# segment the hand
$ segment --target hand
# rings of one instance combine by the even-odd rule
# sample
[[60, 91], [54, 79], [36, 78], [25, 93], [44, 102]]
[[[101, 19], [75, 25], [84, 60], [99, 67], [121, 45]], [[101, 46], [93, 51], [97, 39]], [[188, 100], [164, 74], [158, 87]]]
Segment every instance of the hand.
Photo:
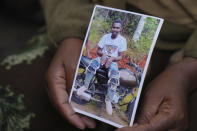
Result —
[[72, 124], [77, 127], [81, 129], [83, 129], [87, 127], [90, 128], [94, 128], [95, 126], [95, 122], [91, 119], [85, 116], [80, 115], [74, 112], [74, 111], [71, 106], [68, 102], [69, 93], [71, 89], [75, 71], [80, 53], [82, 45], [82, 41], [80, 39], [70, 38], [71, 39], [64, 40], [60, 45], [54, 57], [46, 74], [46, 80], [48, 85], [47, 90], [52, 103], [55, 107], [65, 119], [66, 119]]
[[178, 131], [186, 129], [188, 124], [187, 107], [187, 96], [189, 91], [192, 86], [192, 85], [196, 85], [196, 80], [195, 80], [197, 73], [197, 61], [193, 59], [193, 61], [191, 58], [187, 58], [182, 61], [168, 68], [162, 73], [153, 81], [150, 84], [147, 89], [147, 91], [143, 100], [139, 115], [137, 117], [137, 121], [138, 125], [131, 127], [127, 127], [120, 129], [117, 130], [119, 131], [169, 131]]
[[114, 57], [110, 57], [107, 61], [105, 65], [106, 68], [109, 68], [114, 59]]
[[107, 56], [104, 52], [101, 58], [101, 65], [104, 65], [106, 62], [106, 56]]
[[106, 68], [109, 68], [111, 64], [114, 60], [114, 57], [109, 57], [111, 58], [107, 59], [107, 61], [105, 65]]

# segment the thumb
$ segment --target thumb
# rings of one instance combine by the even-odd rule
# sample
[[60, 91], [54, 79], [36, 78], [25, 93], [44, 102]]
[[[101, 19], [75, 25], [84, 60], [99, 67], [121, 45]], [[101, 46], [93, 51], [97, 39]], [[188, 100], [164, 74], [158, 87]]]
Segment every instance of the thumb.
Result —
[[81, 129], [84, 129], [85, 127], [85, 125], [78, 115], [76, 114], [68, 102], [68, 94], [66, 91], [66, 87], [65, 74], [64, 69], [61, 62], [57, 59], [54, 59], [51, 64], [46, 74], [47, 88], [48, 94], [51, 101], [54, 106], [64, 118], [68, 120], [71, 123], [77, 127]]
[[69, 80], [74, 78], [66, 75], [64, 63], [63, 58], [66, 56], [62, 53], [69, 49], [66, 45], [69, 45], [67, 44], [62, 43], [59, 47], [52, 61], [46, 74], [47, 88], [48, 94], [52, 103], [57, 110], [58, 110], [60, 114], [72, 124], [81, 129], [83, 129], [85, 128], [85, 124], [81, 118], [79, 116], [72, 108], [70, 104], [68, 102], [68, 92], [65, 90], [69, 87], [65, 85], [67, 85], [68, 81], [65, 80], [69, 78], [70, 78]]

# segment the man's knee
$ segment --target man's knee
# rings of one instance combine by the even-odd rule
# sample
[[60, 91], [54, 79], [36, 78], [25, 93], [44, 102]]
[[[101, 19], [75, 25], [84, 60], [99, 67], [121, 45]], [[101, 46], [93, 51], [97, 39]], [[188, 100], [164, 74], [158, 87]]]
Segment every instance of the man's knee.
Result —
[[100, 66], [100, 63], [96, 60], [92, 60], [87, 68], [87, 72], [91, 72], [91, 73], [95, 74], [97, 70]]
[[119, 86], [119, 79], [120, 75], [119, 77], [119, 71], [115, 70], [110, 70], [108, 74], [109, 80], [108, 79], [108, 84], [114, 87], [115, 85], [115, 87]]

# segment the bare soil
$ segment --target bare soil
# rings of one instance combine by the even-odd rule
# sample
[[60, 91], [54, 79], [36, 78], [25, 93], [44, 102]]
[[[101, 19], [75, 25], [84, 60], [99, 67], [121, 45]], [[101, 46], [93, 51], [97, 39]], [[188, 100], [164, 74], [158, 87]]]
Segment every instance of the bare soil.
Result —
[[130, 122], [124, 112], [115, 108], [113, 108], [113, 113], [112, 115], [108, 115], [106, 112], [105, 105], [104, 103], [102, 107], [102, 111], [101, 113], [99, 108], [101, 107], [95, 105], [91, 103], [90, 104], [82, 105], [76, 103], [72, 101], [71, 100], [71, 105], [76, 108], [81, 110], [95, 115], [105, 119], [113, 122], [123, 126], [128, 126]]

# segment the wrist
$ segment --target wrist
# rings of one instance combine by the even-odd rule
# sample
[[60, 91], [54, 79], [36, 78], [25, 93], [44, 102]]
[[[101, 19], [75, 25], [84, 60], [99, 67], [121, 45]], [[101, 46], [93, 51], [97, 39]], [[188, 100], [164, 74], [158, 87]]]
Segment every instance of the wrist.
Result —
[[65, 39], [60, 42], [60, 45], [65, 45], [73, 43], [78, 43], [76, 44], [82, 45], [83, 43], [83, 41], [81, 39], [72, 37], [70, 38]]
[[197, 79], [196, 81], [197, 75], [197, 59], [190, 57], [183, 57], [185, 58], [181, 61], [183, 62], [185, 66], [185, 70], [184, 71], [188, 79], [189, 83], [189, 90], [191, 91], [195, 89], [196, 87], [197, 89]]
[[197, 80], [196, 82], [197, 74], [197, 60], [193, 58], [189, 57], [186, 57], [182, 59], [182, 60], [175, 64], [171, 65], [168, 69], [173, 72], [176, 72], [173, 74], [178, 74], [173, 77], [177, 78], [181, 78], [183, 80], [181, 81], [187, 91], [189, 92], [196, 88], [197, 88]]
[[[57, 59], [61, 61], [62, 62], [66, 60], [69, 61], [73, 61], [73, 59], [78, 59], [78, 58], [80, 55], [80, 53], [83, 42], [81, 39], [75, 38], [69, 38], [61, 41], [57, 50], [55, 54], [54, 59]], [[65, 59], [66, 58], [68, 59]]]

